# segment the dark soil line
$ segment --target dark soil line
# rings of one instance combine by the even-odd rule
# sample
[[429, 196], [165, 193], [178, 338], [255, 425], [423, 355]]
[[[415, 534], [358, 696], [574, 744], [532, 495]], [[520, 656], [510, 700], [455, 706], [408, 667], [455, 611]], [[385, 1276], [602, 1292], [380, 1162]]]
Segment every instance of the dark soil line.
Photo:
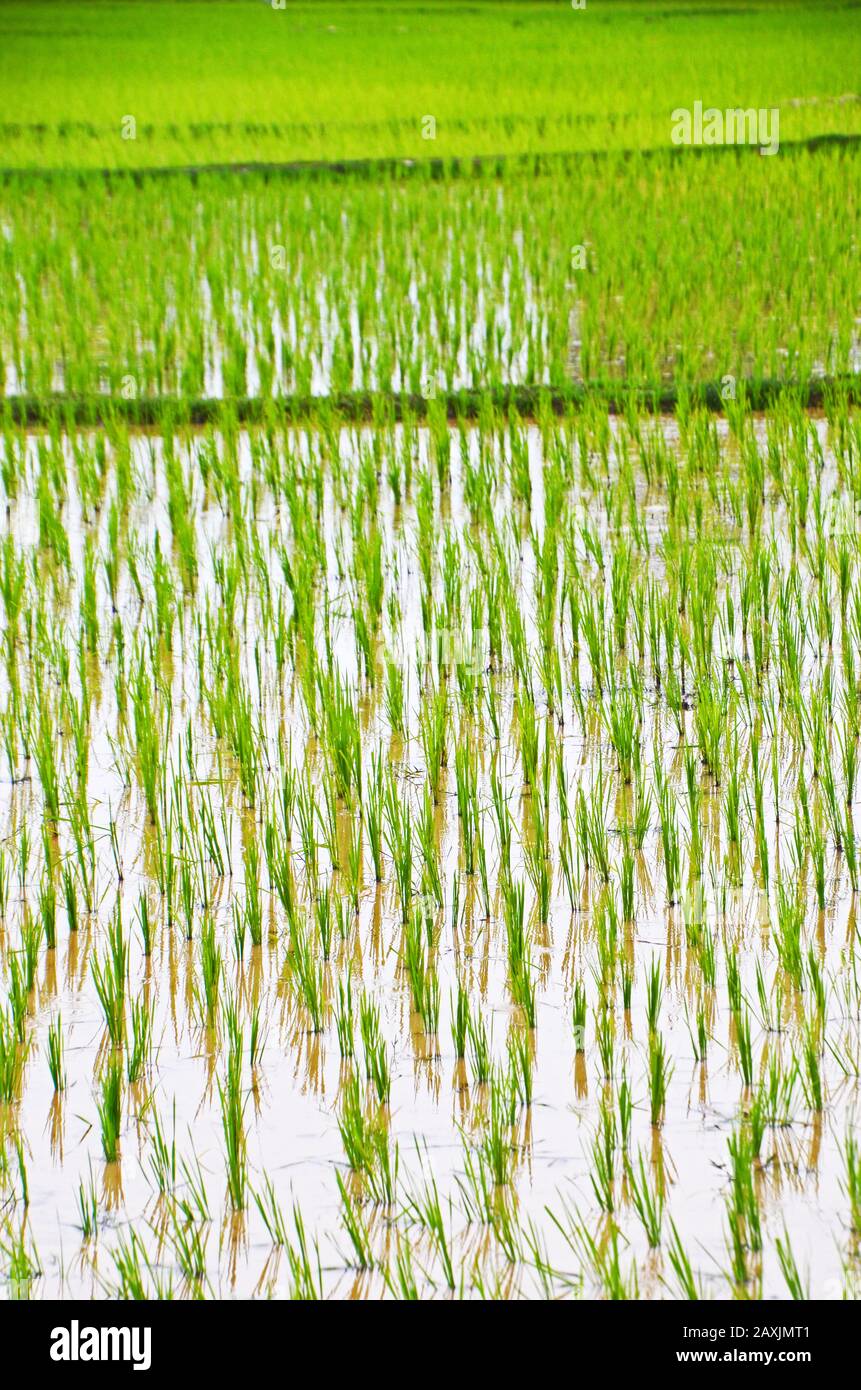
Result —
[[[419, 159], [391, 157], [327, 161], [247, 162], [114, 168], [0, 168], [2, 182], [31, 179], [79, 179], [130, 180], [139, 184], [150, 178], [187, 177], [227, 174], [284, 178], [343, 177], [424, 177], [434, 179], [481, 176], [500, 176], [511, 172], [536, 175], [555, 172], [586, 160], [635, 160], [639, 158], [737, 155], [759, 155], [758, 147], [730, 144], [710, 146], [665, 146], [640, 149], [610, 149], [524, 154], [435, 157]], [[813, 152], [828, 147], [854, 147], [861, 143], [861, 134], [832, 133], [812, 136], [801, 140], [781, 142], [779, 153]]]
[[[409, 417], [424, 419], [433, 405], [422, 396], [405, 393], [358, 392], [324, 397], [247, 398], [184, 400], [166, 397], [129, 400], [112, 397], [8, 397], [0, 402], [0, 425], [96, 427], [120, 423], [140, 428], [216, 424], [283, 424], [330, 420], [346, 423], [385, 423]], [[521, 416], [535, 417], [548, 410], [561, 415], [597, 402], [611, 414], [622, 414], [635, 407], [650, 414], [674, 415], [681, 406], [700, 406], [719, 414], [728, 406], [717, 383], [703, 383], [687, 387], [647, 388], [622, 384], [613, 387], [572, 385], [558, 389], [545, 386], [502, 386], [439, 394], [435, 403], [449, 420], [474, 419], [489, 405], [504, 410], [514, 407]], [[799, 383], [774, 380], [737, 382], [737, 402], [759, 412], [782, 397], [792, 397], [807, 410], [818, 410], [837, 399], [853, 405], [861, 403], [861, 374]]]

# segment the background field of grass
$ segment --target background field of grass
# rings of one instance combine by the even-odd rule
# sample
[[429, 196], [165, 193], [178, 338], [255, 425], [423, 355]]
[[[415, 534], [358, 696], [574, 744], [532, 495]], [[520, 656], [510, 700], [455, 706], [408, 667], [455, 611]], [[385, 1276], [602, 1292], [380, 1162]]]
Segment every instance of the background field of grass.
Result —
[[[580, 12], [563, 0], [546, 3], [366, 3], [308, 4], [290, 0], [280, 12], [263, 0], [206, 0], [202, 3], [30, 3], [0, 7], [0, 167], [134, 167], [232, 162], [440, 156], [615, 148], [653, 148], [670, 144], [670, 111], [682, 104], [780, 106], [783, 142], [825, 133], [861, 134], [861, 22], [855, 4], [725, 3], [695, 6], [688, 0], [667, 0], [661, 7], [593, 0]], [[121, 139], [123, 116], [136, 118], [136, 140]], [[422, 117], [436, 118], [436, 140], [422, 139]]]

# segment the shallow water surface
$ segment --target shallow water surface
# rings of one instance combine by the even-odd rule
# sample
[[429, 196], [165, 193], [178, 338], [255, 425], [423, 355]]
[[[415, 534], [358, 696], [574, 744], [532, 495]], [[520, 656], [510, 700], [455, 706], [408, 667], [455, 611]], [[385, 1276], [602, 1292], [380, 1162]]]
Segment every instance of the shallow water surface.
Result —
[[[751, 641], [740, 620], [749, 535], [726, 501], [740, 473], [739, 445], [724, 423], [705, 425], [720, 459], [704, 537], [719, 550], [712, 661], [737, 693], [725, 729], [740, 740], [744, 787], [750, 788], [751, 730], [761, 737], [768, 892], [746, 805], [741, 850], [727, 843], [726, 794], [701, 764], [691, 660], [676, 659], [681, 694], [676, 713], [634, 636], [608, 659], [619, 688], [641, 669], [643, 784], [653, 795], [634, 860], [634, 920], [614, 922], [612, 981], [606, 979], [607, 936], [618, 912], [623, 838], [640, 792], [620, 779], [582, 631], [575, 646], [563, 584], [554, 621], [563, 692], [551, 701], [539, 672], [540, 558], [551, 519], [564, 573], [606, 592], [587, 535], [609, 556], [631, 542], [639, 580], [663, 587], [678, 573], [669, 487], [640, 466], [655, 448], [684, 460], [690, 448], [674, 422], [655, 423], [636, 441], [622, 423], [609, 424], [590, 487], [576, 429], [522, 427], [530, 496], [514, 496], [512, 442], [503, 428], [450, 431], [450, 473], [439, 486], [439, 444], [425, 432], [254, 435], [6, 440], [18, 482], [6, 513], [4, 572], [23, 557], [26, 600], [13, 626], [7, 612], [0, 820], [8, 898], [0, 932], [4, 998], [30, 922], [41, 919], [46, 881], [57, 884], [56, 948], [41, 940], [26, 1017], [27, 1056], [19, 1100], [2, 1111], [10, 1224], [42, 1271], [28, 1279], [0, 1260], [7, 1296], [104, 1296], [127, 1287], [119, 1264], [132, 1248], [146, 1289], [232, 1297], [295, 1294], [296, 1272], [258, 1209], [270, 1182], [295, 1250], [299, 1209], [325, 1295], [371, 1297], [402, 1289], [397, 1262], [407, 1260], [421, 1294], [602, 1295], [614, 1249], [628, 1294], [679, 1296], [669, 1252], [671, 1218], [705, 1296], [729, 1297], [730, 1139], [742, 1131], [774, 1057], [786, 1075], [799, 1055], [812, 995], [788, 984], [775, 947], [776, 882], [782, 874], [804, 901], [803, 944], [825, 981], [822, 1109], [811, 1104], [799, 1074], [781, 1120], [765, 1121], [754, 1176], [762, 1219], [762, 1251], [747, 1251], [754, 1292], [786, 1296], [776, 1240], [785, 1234], [814, 1297], [838, 1297], [853, 1286], [854, 1255], [841, 1147], [857, 1123], [858, 989], [855, 968], [856, 905], [844, 858], [828, 840], [825, 909], [817, 910], [809, 856], [795, 861], [798, 755], [780, 699], [777, 658], [766, 668], [759, 697], [742, 694]], [[98, 1105], [111, 1050], [94, 976], [119, 913], [128, 947], [127, 1068], [135, 1001], [152, 1008], [152, 1051], [138, 1078], [123, 1085], [119, 1160], [104, 1160]], [[384, 840], [382, 882], [376, 884], [367, 816], [377, 758], [414, 826], [410, 902], [441, 1002], [438, 1031], [428, 1033], [413, 1003], [392, 841]], [[294, 585], [310, 555], [317, 670], [338, 670], [358, 727], [363, 786], [352, 802], [336, 795], [327, 726]], [[690, 868], [684, 743], [696, 752], [704, 877], [670, 906], [656, 787], [665, 775]], [[365, 1115], [398, 1153], [396, 1200], [382, 1201], [348, 1164], [340, 1127], [355, 1075]], [[511, 995], [509, 930], [494, 783], [511, 824], [510, 882], [523, 885], [535, 1027]], [[220, 1089], [228, 1086], [231, 1010], [241, 1033], [239, 1089], [249, 1177], [243, 1210], [230, 1205]], [[516, 594], [533, 678], [539, 780], [524, 778], [524, 691], [505, 618], [501, 651], [493, 650], [502, 573]], [[427, 876], [416, 828], [430, 783], [421, 723], [436, 692], [448, 691], [446, 754], [429, 814], [442, 901]], [[794, 570], [809, 584], [811, 561], [792, 547], [784, 505], [772, 489], [761, 519], [776, 597]], [[648, 971], [656, 967], [669, 1081], [658, 1124], [649, 1111]], [[469, 750], [488, 873], [467, 872], [456, 750]], [[460, 982], [488, 1038], [495, 1084], [480, 1080], [474, 1046], [457, 1059], [450, 1023]], [[606, 821], [611, 882], [574, 850], [579, 792]], [[218, 691], [228, 688], [251, 710], [254, 804], [230, 728], [219, 728]], [[436, 627], [446, 603], [460, 625], [447, 645], [425, 639], [421, 541], [432, 525]], [[840, 708], [840, 624], [830, 647], [808, 630], [802, 649], [804, 689], [819, 692], [829, 665]], [[375, 1005], [392, 1084], [387, 1105], [367, 1075], [358, 1006]], [[526, 852], [545, 787], [550, 890], [543, 922]], [[355, 633], [375, 583], [374, 559], [356, 553], [379, 532], [382, 599], [368, 667]], [[46, 824], [44, 778], [32, 752], [44, 717], [60, 774], [60, 821]], [[750, 1034], [754, 1083], [745, 1085], [726, 976], [736, 963]], [[663, 1241], [650, 1250], [630, 1175], [664, 1194]], [[821, 491], [833, 514], [844, 490], [825, 420], [810, 428], [822, 452]], [[148, 811], [141, 760], [148, 709], [157, 732], [158, 829]], [[303, 941], [322, 991], [323, 1026], [315, 1032], [296, 962]], [[355, 1012], [355, 1061], [342, 1059], [335, 1016], [348, 978]], [[62, 1019], [67, 1085], [55, 1094], [46, 1057], [49, 1025]], [[364, 1230], [374, 1268], [358, 1268], [337, 1174]], [[94, 851], [77, 852], [69, 803], [83, 785]], [[613, 1213], [598, 1201], [596, 1152], [610, 1131]], [[259, 896], [263, 940], [238, 948], [236, 923]], [[208, 929], [221, 968], [215, 1008], [207, 1007], [203, 940]], [[532, 1104], [507, 1080], [518, 1043], [531, 1060]], [[272, 879], [271, 845], [283, 850], [293, 887], [292, 916]], [[605, 504], [630, 473], [638, 531]], [[393, 727], [387, 661], [403, 673], [405, 729]], [[476, 490], [483, 465], [497, 533], [476, 525]], [[99, 1233], [83, 1238], [78, 1198], [93, 1183]], [[63, 865], [76, 882], [79, 922], [71, 932], [60, 884]], [[89, 705], [83, 769], [75, 762], [75, 701]], [[508, 1184], [493, 1183], [490, 1136], [500, 1133]], [[436, 1183], [445, 1240], [420, 1216]], [[58, 558], [46, 488], [57, 503], [69, 556]], [[588, 999], [585, 1033], [571, 1027], [576, 984]], [[703, 928], [716, 956], [714, 988], [702, 975]], [[152, 919], [152, 953], [144, 955], [139, 916], [144, 897]], [[698, 1009], [711, 1034], [706, 1061], [694, 1049]], [[20, 737], [16, 700], [31, 709], [29, 748]], [[756, 969], [780, 1017], [764, 1020]], [[751, 438], [765, 457], [768, 424], [756, 421]], [[621, 1132], [620, 1095], [632, 1098], [629, 1134]], [[355, 911], [350, 843], [361, 846]], [[318, 923], [328, 890], [329, 952]], [[564, 483], [561, 522], [551, 506], [560, 475]], [[612, 1037], [611, 1068], [598, 1041], [602, 1026]], [[89, 604], [96, 638], [79, 644]], [[503, 1093], [513, 1106], [501, 1125], [494, 1108]], [[574, 861], [567, 880], [560, 851], [567, 837]], [[105, 557], [120, 556], [113, 592]]]

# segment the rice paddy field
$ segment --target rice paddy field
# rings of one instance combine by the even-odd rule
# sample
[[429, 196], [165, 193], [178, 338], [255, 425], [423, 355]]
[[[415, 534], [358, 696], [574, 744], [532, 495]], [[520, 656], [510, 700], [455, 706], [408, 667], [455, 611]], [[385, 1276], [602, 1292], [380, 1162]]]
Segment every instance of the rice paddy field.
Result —
[[[861, 255], [861, 12], [853, 4], [390, 3], [10, 3], [0, 9], [0, 1019], [0, 1297], [14, 1299], [855, 1299], [861, 1290], [861, 840]], [[671, 112], [696, 101], [780, 110], [780, 149], [674, 146]]]

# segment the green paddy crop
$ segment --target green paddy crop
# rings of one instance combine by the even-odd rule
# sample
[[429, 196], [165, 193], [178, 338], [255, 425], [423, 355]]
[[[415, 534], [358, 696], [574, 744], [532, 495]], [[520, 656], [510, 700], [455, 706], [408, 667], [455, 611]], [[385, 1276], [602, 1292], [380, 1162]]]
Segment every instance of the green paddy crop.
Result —
[[119, 1158], [119, 1148], [122, 1125], [122, 1068], [118, 1058], [112, 1057], [108, 1062], [101, 1084], [101, 1094], [97, 1106], [101, 1130], [102, 1149], [105, 1159], [111, 1164]]
[[[852, 140], [802, 147], [808, 135], [857, 135], [857, 101], [842, 101], [857, 43], [845, 7], [820, 14], [791, 8], [819, 63], [801, 62], [784, 3], [750, 13], [722, 0], [707, 13], [669, 2], [642, 93], [610, 61], [644, 43], [642, 6], [618, 5], [600, 27], [588, 10], [577, 59], [601, 74], [588, 112], [554, 78], [574, 52], [567, 6], [432, 6], [422, 40], [438, 53], [458, 24], [503, 43], [477, 48], [473, 103], [420, 77], [415, 8], [385, 34], [385, 54], [404, 58], [399, 91], [371, 88], [361, 111], [334, 90], [347, 54], [369, 65], [383, 22], [364, 6], [208, 6], [241, 75], [263, 24], [310, 25], [290, 92], [277, 39], [270, 85], [227, 82], [231, 120], [179, 106], [170, 129], [147, 112], [141, 64], [164, 22], [158, 5], [144, 5], [128, 78], [141, 100], [137, 140], [116, 151], [113, 77], [39, 106], [41, 78], [25, 64], [54, 7], [8, 6], [9, 52], [22, 54], [18, 106], [0, 121], [0, 528], [0, 1284], [95, 1297], [803, 1297], [851, 1276], [861, 1221], [857, 935], [861, 613], [857, 155]], [[682, 79], [666, 58], [671, 36], [710, 38], [716, 98], [787, 102], [780, 155], [668, 149], [667, 117]], [[232, 162], [392, 156], [410, 167], [128, 173], [146, 166]], [[438, 102], [436, 146], [415, 133], [417, 95]], [[726, 46], [729, 16], [760, 48]], [[294, 104], [319, 86], [318, 122]], [[177, 7], [178, 32], [193, 32], [196, 7]], [[57, 37], [88, 59], [85, 33]]]
[[[398, 2], [395, 17], [364, 3], [248, 6], [227, 1], [181, 10], [151, 2], [117, 4], [100, 17], [98, 29], [59, 26], [68, 6], [20, 3], [8, 5], [1, 81], [10, 95], [0, 131], [9, 167], [137, 167], [261, 161], [487, 156], [615, 146], [626, 150], [670, 144], [669, 113], [695, 90], [712, 93], [717, 107], [792, 99], [781, 134], [788, 138], [857, 128], [845, 102], [846, 71], [858, 70], [857, 29], [847, 6], [827, 11], [784, 4], [743, 12], [752, 52], [736, 44], [739, 7], [723, 0], [702, 10], [671, 0], [654, 26], [636, 3], [615, 5], [609, 14], [543, 3], [478, 7], [450, 0], [426, 8]], [[637, 63], [645, 44], [651, 60], [644, 78]], [[259, 81], [259, 52], [267, 52], [267, 81]], [[105, 64], [106, 46], [123, 74]], [[152, 83], [153, 63], [159, 62], [160, 84]]]
[[[101, 405], [107, 392], [120, 416], [152, 418], [154, 399], [176, 398], [185, 403], [256, 398], [259, 415], [274, 414], [277, 400], [392, 391], [427, 397], [429, 377], [442, 400], [487, 385], [575, 387], [582, 380], [621, 400], [631, 385], [659, 393], [682, 376], [687, 384], [791, 379], [803, 385], [820, 373], [847, 374], [857, 356], [858, 269], [841, 227], [855, 216], [851, 153], [838, 147], [806, 160], [795, 151], [769, 163], [732, 151], [713, 159], [653, 157], [660, 176], [642, 184], [630, 160], [582, 161], [537, 176], [513, 170], [496, 179], [314, 183], [315, 235], [284, 219], [284, 188], [276, 181], [228, 182], [224, 174], [204, 174], [194, 188], [176, 178], [140, 185], [119, 175], [110, 183], [56, 179], [35, 199], [22, 179], [3, 188], [4, 254], [17, 271], [0, 306], [0, 354], [10, 393], [38, 402], [56, 393]], [[135, 583], [153, 594], [155, 631], [170, 645], [178, 606], [198, 562], [185, 526], [187, 483], [172, 473], [170, 507], [180, 573], [172, 577], [161, 545], [134, 551]], [[608, 563], [607, 597], [571, 587], [596, 681], [607, 679], [604, 619], [617, 646], [630, 599], [634, 622], [647, 593], [623, 548]], [[362, 563], [367, 588], [350, 598], [367, 665], [383, 595], [377, 542]], [[39, 494], [42, 544], [64, 564], [57, 488], [43, 485]], [[560, 226], [571, 226], [601, 254], [573, 283]], [[85, 647], [94, 640], [90, 611], [97, 583], [116, 586], [116, 548], [106, 536], [107, 563], [85, 586]], [[300, 605], [289, 626], [300, 631], [315, 565], [293, 556], [287, 569]], [[379, 674], [398, 724], [404, 698], [402, 666], [390, 653]], [[52, 793], [52, 752], [38, 706], [32, 720], [33, 753]], [[158, 726], [141, 722], [139, 754], [155, 774]], [[91, 225], [86, 272], [71, 254], [82, 215]], [[618, 197], [624, 197], [646, 243], [628, 237], [618, 220]], [[113, 364], [108, 383], [89, 345], [107, 336]], [[442, 365], [434, 335], [437, 318], [450, 322], [452, 339]], [[572, 374], [570, 314], [576, 311], [581, 349], [578, 373]], [[695, 660], [706, 614], [695, 595], [692, 635]], [[777, 302], [770, 296], [774, 263], [783, 266], [786, 290]], [[671, 697], [679, 672], [668, 660], [663, 689]], [[554, 665], [553, 645], [542, 644], [535, 659]], [[208, 485], [221, 493], [233, 480], [220, 481], [215, 464]], [[416, 312], [420, 298], [437, 304], [433, 317]], [[693, 213], [715, 226], [706, 243]], [[516, 624], [507, 583], [498, 596]], [[370, 271], [369, 244], [387, 248]], [[514, 658], [524, 672], [523, 642], [515, 638]], [[248, 741], [242, 710], [233, 737]], [[761, 631], [754, 622], [748, 635], [755, 651]], [[470, 663], [460, 662], [462, 679], [474, 680]], [[524, 504], [514, 472], [511, 495]]]

